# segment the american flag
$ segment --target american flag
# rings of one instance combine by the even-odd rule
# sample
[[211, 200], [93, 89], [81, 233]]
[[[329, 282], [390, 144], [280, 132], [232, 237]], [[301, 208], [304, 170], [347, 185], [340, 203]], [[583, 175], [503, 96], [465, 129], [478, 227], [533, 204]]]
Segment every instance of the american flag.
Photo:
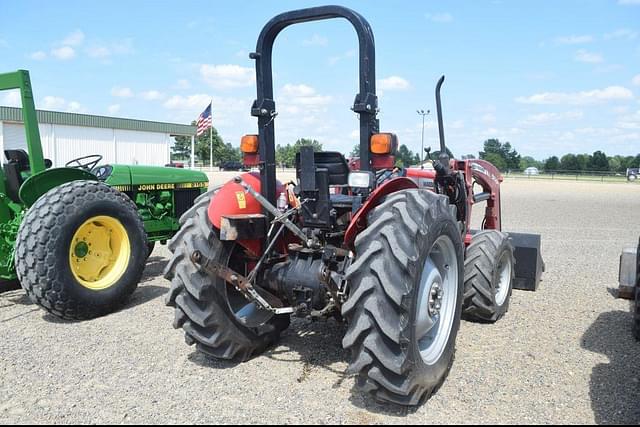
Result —
[[204, 134], [206, 130], [212, 127], [212, 104], [210, 103], [208, 107], [201, 113], [197, 121], [197, 136]]

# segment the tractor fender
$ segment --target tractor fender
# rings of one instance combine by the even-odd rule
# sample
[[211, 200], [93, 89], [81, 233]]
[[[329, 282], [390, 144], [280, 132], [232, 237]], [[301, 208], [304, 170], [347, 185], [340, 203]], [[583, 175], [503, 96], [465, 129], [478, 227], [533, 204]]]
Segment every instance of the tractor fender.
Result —
[[[208, 217], [212, 225], [219, 230], [221, 230], [222, 216], [260, 214], [264, 211], [261, 205], [252, 195], [246, 193], [242, 186], [231, 180], [222, 186], [212, 198], [208, 208]], [[261, 193], [261, 185], [260, 174], [256, 172], [251, 172], [240, 175], [244, 182], [251, 186], [256, 192]], [[261, 239], [254, 240], [239, 240], [238, 243], [254, 255], [261, 256]], [[285, 187], [280, 181], [276, 181], [276, 187], [277, 195], [285, 191]]]
[[414, 180], [404, 177], [398, 177], [386, 182], [375, 190], [359, 210], [355, 213], [349, 226], [346, 231], [344, 241], [345, 245], [353, 250], [353, 244], [358, 234], [368, 226], [367, 219], [368, 213], [374, 208], [381, 203], [385, 196], [398, 191], [409, 189], [415, 189], [419, 187]]
[[44, 171], [31, 176], [21, 186], [19, 192], [19, 199], [29, 208], [43, 195], [54, 188], [69, 182], [82, 180], [87, 181], [98, 181], [97, 177], [91, 173], [81, 169], [73, 168], [57, 168]]

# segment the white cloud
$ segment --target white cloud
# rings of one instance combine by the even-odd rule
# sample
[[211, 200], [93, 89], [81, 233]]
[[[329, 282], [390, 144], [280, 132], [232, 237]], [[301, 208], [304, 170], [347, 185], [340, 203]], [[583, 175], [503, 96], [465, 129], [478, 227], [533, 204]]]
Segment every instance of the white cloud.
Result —
[[118, 113], [120, 111], [121, 107], [119, 104], [112, 104], [114, 105], [110, 105], [107, 110], [110, 115], [114, 115]]
[[83, 113], [87, 111], [79, 102], [75, 101], [66, 101], [63, 97], [49, 96], [45, 96], [39, 104], [37, 108], [41, 108], [45, 110], [50, 110], [70, 112], [75, 113]]
[[106, 47], [102, 46], [92, 46], [88, 48], [87, 47], [86, 52], [89, 57], [94, 58], [103, 59], [108, 57], [111, 55], [111, 51]]
[[166, 96], [165, 95], [158, 91], [154, 90], [150, 90], [150, 91], [143, 92], [141, 95], [144, 100], [150, 101], [154, 101], [162, 99]]
[[639, 32], [624, 28], [623, 29], [619, 29], [610, 33], [605, 34], [604, 37], [605, 40], [611, 40], [620, 39], [633, 40], [638, 37], [638, 33]]
[[306, 108], [319, 108], [328, 105], [332, 100], [332, 96], [319, 95], [315, 89], [307, 85], [301, 84], [297, 85], [291, 84], [285, 84], [282, 89], [282, 103], [285, 107], [290, 106], [303, 106]]
[[425, 15], [427, 19], [433, 22], [442, 23], [449, 23], [453, 21], [453, 16], [449, 13], [437, 13], [433, 14], [427, 14]]
[[306, 39], [301, 43], [305, 46], [319, 46], [326, 47], [328, 44], [328, 40], [326, 37], [318, 35], [319, 34], [314, 34], [310, 39]]
[[254, 70], [251, 68], [228, 64], [222, 65], [203, 64], [200, 68], [200, 73], [204, 81], [215, 89], [230, 89], [243, 87], [247, 87], [253, 85], [255, 78]]
[[632, 80], [632, 84], [638, 86], [640, 86], [640, 74], [637, 74]]
[[67, 112], [82, 113], [86, 111], [86, 110], [80, 103], [75, 101], [70, 101], [66, 107]]
[[571, 45], [580, 44], [584, 44], [593, 42], [594, 38], [590, 35], [571, 35], [569, 36], [562, 36], [555, 39], [556, 43], [561, 44]]
[[204, 110], [211, 101], [211, 96], [203, 94], [194, 94], [196, 95], [185, 96], [174, 96], [165, 101], [163, 105], [165, 108], [173, 110], [195, 110], [199, 109]]
[[545, 112], [537, 114], [529, 115], [518, 124], [525, 125], [541, 125], [556, 122], [566, 121], [571, 120], [577, 120], [582, 119], [584, 115], [582, 111], [569, 111], [560, 113], [552, 112]]
[[516, 98], [516, 102], [526, 104], [550, 105], [557, 104], [580, 105], [585, 105], [603, 103], [614, 101], [624, 101], [634, 99], [633, 92], [624, 87], [618, 86], [611, 86], [604, 89], [597, 89], [588, 91], [576, 92], [547, 92], [533, 95], [526, 97], [520, 97]]
[[392, 90], [405, 90], [410, 88], [410, 83], [405, 79], [401, 77], [397, 76], [391, 76], [387, 78], [382, 79], [377, 82], [378, 88], [384, 91], [385, 90], [391, 91]]
[[575, 60], [579, 62], [590, 63], [602, 63], [604, 60], [601, 54], [590, 52], [584, 49], [579, 49], [575, 56]]
[[30, 59], [39, 61], [43, 60], [47, 58], [47, 54], [43, 51], [36, 51], [29, 55], [29, 57]]
[[130, 88], [126, 87], [121, 87], [115, 86], [117, 87], [113, 87], [111, 91], [111, 95], [115, 97], [126, 98], [130, 98], [134, 96], [133, 92]]
[[60, 60], [68, 60], [73, 59], [76, 55], [75, 51], [72, 47], [68, 46], [64, 46], [62, 47], [53, 49], [50, 54]]
[[21, 99], [19, 90], [10, 90], [3, 93], [0, 93], [1, 97], [0, 98], [0, 105], [12, 107], [16, 107], [21, 108]]
[[64, 108], [66, 104], [66, 102], [64, 98], [52, 96], [44, 96], [41, 108], [47, 110], [60, 110]]
[[78, 46], [82, 44], [85, 38], [85, 37], [84, 33], [80, 30], [75, 30], [75, 31], [69, 34], [61, 43], [62, 45], [69, 46]]

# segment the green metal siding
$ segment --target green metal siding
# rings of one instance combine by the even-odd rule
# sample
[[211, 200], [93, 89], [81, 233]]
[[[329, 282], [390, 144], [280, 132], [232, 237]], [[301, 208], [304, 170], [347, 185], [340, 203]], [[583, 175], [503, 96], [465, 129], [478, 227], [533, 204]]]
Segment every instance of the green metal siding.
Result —
[[[37, 110], [37, 117], [39, 123], [100, 128], [129, 130], [138, 131], [171, 134], [169, 135], [191, 136], [196, 134], [196, 126], [147, 121], [72, 113]], [[22, 123], [22, 109], [11, 107], [0, 106], [0, 121], [15, 122]]]

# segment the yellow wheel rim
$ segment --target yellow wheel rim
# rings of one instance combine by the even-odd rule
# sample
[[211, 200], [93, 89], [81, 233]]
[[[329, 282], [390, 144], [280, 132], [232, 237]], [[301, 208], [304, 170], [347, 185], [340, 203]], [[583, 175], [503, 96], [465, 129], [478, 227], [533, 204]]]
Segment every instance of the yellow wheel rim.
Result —
[[78, 228], [72, 239], [69, 252], [69, 261], [72, 273], [77, 281], [86, 288], [93, 290], [102, 290], [111, 287], [123, 276], [129, 264], [131, 249], [129, 238], [125, 228], [117, 219], [107, 216], [96, 216], [88, 220]]

